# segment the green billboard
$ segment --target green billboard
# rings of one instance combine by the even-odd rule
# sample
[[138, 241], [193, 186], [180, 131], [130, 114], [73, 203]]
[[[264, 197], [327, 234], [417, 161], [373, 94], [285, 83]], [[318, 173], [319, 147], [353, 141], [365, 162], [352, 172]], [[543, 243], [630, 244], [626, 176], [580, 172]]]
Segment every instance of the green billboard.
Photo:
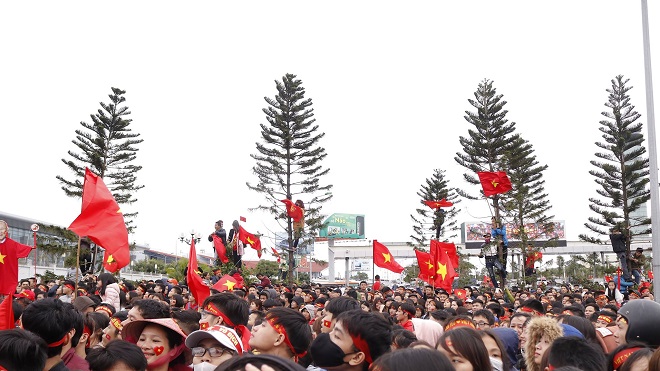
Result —
[[320, 237], [335, 238], [346, 238], [365, 239], [364, 216], [365, 215], [336, 213], [330, 216], [324, 221], [324, 225], [320, 230]]

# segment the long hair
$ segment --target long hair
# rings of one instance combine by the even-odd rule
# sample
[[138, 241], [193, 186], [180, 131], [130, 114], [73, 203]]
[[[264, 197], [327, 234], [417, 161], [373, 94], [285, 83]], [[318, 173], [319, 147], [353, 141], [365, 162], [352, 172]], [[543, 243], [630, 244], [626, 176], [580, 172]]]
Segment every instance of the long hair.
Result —
[[100, 295], [105, 295], [105, 293], [106, 289], [109, 284], [116, 283], [116, 281], [113, 275], [109, 273], [102, 273], [98, 276], [97, 281], [101, 281], [102, 285], [99, 291]]
[[[441, 336], [436, 345], [436, 349], [443, 350], [449, 354], [454, 354], [466, 359], [470, 362], [474, 370], [491, 370], [492, 367], [490, 362], [489, 355], [479, 332], [472, 328], [463, 326], [454, 328], [446, 332]], [[449, 349], [450, 344], [454, 350]]]

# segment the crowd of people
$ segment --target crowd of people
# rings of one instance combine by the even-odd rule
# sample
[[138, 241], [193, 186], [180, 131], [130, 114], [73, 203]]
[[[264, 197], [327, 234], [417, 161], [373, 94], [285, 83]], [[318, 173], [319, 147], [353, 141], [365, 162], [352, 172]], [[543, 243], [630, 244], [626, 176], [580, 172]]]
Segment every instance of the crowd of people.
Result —
[[235, 286], [232, 291], [214, 292], [198, 304], [185, 285], [173, 279], [133, 282], [117, 280], [111, 273], [88, 275], [79, 282], [63, 281], [38, 282], [33, 278], [20, 280], [12, 305], [16, 328], [0, 331], [0, 370], [80, 370], [87, 371], [130, 370], [375, 370], [379, 371], [413, 369], [417, 366], [435, 370], [481, 371], [548, 370], [660, 370], [660, 304], [655, 302], [649, 286], [644, 284], [622, 296], [614, 283], [595, 291], [565, 284], [558, 289], [536, 290], [512, 289], [513, 301], [499, 288], [479, 288], [466, 287], [449, 292], [429, 286], [421, 288], [389, 287], [376, 280], [372, 286], [363, 280], [358, 287], [322, 287], [318, 285], [285, 285], [260, 274], [260, 281]]

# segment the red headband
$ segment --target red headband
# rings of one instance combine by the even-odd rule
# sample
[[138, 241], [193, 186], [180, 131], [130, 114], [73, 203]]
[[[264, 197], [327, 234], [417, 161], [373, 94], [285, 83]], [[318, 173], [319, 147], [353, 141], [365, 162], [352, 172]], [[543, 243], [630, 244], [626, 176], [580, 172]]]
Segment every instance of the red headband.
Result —
[[271, 317], [267, 319], [268, 322], [274, 330], [280, 334], [284, 335], [284, 341], [291, 351], [295, 356], [300, 358], [305, 356], [307, 352], [308, 351], [304, 351], [300, 353], [296, 352], [296, 351], [293, 346], [283, 325], [279, 324], [280, 323], [275, 323], [276, 319], [273, 317]]
[[104, 306], [100, 306], [95, 309], [95, 312], [103, 312], [107, 314], [110, 318], [113, 315], [111, 310], [108, 308]]
[[121, 331], [123, 328], [123, 326], [121, 322], [118, 318], [114, 317], [113, 316], [110, 320], [110, 322], [117, 330]]
[[251, 332], [243, 325], [236, 325], [221, 311], [211, 302], [203, 309], [215, 316], [222, 318], [224, 324], [240, 333], [241, 338], [243, 345], [244, 350], [250, 350], [249, 344], [249, 340], [251, 336]]
[[612, 318], [608, 316], [604, 315], [599, 315], [597, 319], [607, 323], [608, 324], [612, 322]]
[[76, 290], [74, 285], [68, 284], [64, 284], [65, 287], [67, 287], [73, 291], [75, 291]]
[[470, 320], [463, 319], [459, 319], [446, 325], [444, 329], [445, 332], [457, 327], [470, 327], [474, 329], [476, 329], [476, 327], [472, 321]]
[[538, 316], [541, 316], [541, 313], [538, 311], [528, 307], [522, 307], [519, 309], [523, 312], [531, 313]]
[[354, 345], [359, 351], [363, 352], [365, 356], [365, 359], [370, 365], [373, 361], [370, 352], [369, 346], [367, 342], [360, 336], [353, 336], [353, 335], [349, 333], [352, 339]]
[[630, 356], [630, 355], [643, 348], [639, 347], [635, 347], [631, 348], [625, 349], [617, 353], [613, 358], [613, 369], [616, 370], [623, 365], [623, 364]]
[[49, 348], [54, 348], [58, 346], [62, 345], [67, 341], [68, 337], [68, 333], [67, 333], [59, 340], [49, 344], [47, 344], [48, 349]]

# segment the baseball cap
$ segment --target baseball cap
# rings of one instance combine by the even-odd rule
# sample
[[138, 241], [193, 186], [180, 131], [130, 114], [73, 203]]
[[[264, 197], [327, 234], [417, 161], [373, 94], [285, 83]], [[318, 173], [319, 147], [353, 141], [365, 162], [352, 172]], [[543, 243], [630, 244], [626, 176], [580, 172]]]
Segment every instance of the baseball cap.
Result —
[[185, 343], [188, 348], [196, 347], [202, 339], [214, 339], [219, 342], [222, 346], [227, 348], [240, 354], [243, 353], [243, 347], [241, 339], [234, 330], [220, 325], [216, 325], [205, 330], [198, 330], [191, 333], [189, 335], [186, 339]]
[[35, 299], [35, 295], [33, 291], [31, 290], [23, 290], [21, 293], [12, 295], [16, 298], [26, 298], [30, 300], [30, 301], [34, 301]]

